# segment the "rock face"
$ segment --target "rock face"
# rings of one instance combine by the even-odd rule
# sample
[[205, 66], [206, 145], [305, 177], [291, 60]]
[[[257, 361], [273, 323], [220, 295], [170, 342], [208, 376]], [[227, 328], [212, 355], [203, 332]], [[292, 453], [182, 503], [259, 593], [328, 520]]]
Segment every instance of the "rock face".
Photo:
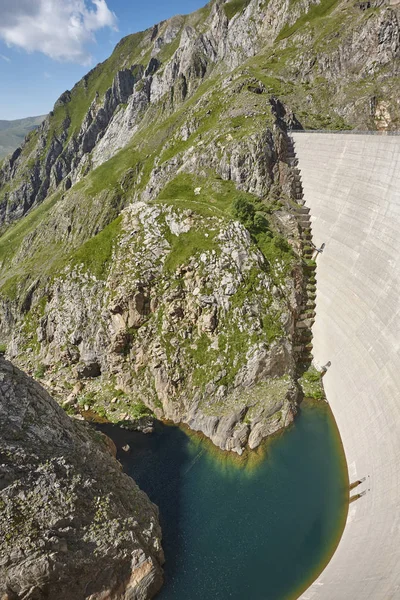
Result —
[[[222, 449], [241, 453], [244, 447], [255, 448], [266, 436], [291, 423], [297, 410], [296, 368], [292, 343], [296, 315], [300, 311], [301, 289], [293, 283], [292, 272], [297, 262], [289, 246], [272, 267], [245, 227], [239, 222], [211, 216], [207, 217], [172, 206], [137, 202], [123, 211], [121, 229], [116, 241], [107, 277], [99, 280], [80, 265], [58, 277], [48, 290], [50, 298], [39, 320], [35, 336], [40, 346], [40, 359], [66, 383], [75, 375], [95, 397], [92, 403], [97, 410], [101, 405], [109, 417], [118, 421], [124, 418], [127, 407], [100, 401], [105, 380], [113, 379], [115, 387], [128, 398], [131, 409], [144, 404], [157, 415], [203, 432]], [[21, 361], [27, 343], [26, 332], [23, 327], [14, 331], [12, 353]], [[287, 214], [277, 212], [271, 219], [278, 221]], [[276, 249], [276, 240], [270, 238], [271, 247]], [[85, 394], [83, 390], [80, 402], [85, 406]], [[77, 393], [72, 403], [79, 402]]]
[[[291, 343], [298, 296], [290, 278], [282, 280], [282, 287], [277, 289], [264, 257], [252, 241], [249, 232], [238, 222], [226, 223], [215, 217], [201, 218], [190, 210], [182, 211], [164, 205], [158, 206], [137, 203], [125, 210], [122, 231], [107, 280], [92, 286], [82, 273], [76, 272], [59, 282], [42, 322], [42, 347], [47, 347], [47, 360], [56, 361], [58, 350], [67, 340], [78, 341], [79, 354], [98, 362], [104, 372], [115, 373], [119, 387], [148, 406], [158, 415], [177, 422], [187, 422], [193, 430], [201, 430], [223, 449], [241, 452], [254, 428], [263, 429], [266, 435], [289, 423], [295, 414], [297, 393], [293, 378], [295, 367]], [[183, 244], [192, 245], [194, 239], [200, 249], [186, 260], [180, 257]], [[263, 326], [263, 319], [269, 319], [272, 328]], [[103, 315], [100, 323], [96, 318], [97, 313]], [[273, 378], [269, 386], [264, 381]]]
[[[37, 377], [69, 411], [93, 411], [117, 423], [155, 416], [190, 425], [191, 429], [204, 432], [220, 449], [242, 453], [245, 448], [255, 449], [264, 438], [291, 423], [297, 411], [299, 395], [295, 351], [295, 323], [301, 311], [303, 278], [301, 234], [291, 207], [290, 171], [285, 161], [285, 108], [269, 99], [261, 82], [244, 74], [223, 79], [223, 109], [219, 84], [204, 92], [194, 105], [189, 101], [183, 120], [177, 111], [178, 122], [168, 126], [160, 145], [163, 118], [169, 124], [172, 117], [164, 116], [155, 130], [150, 123], [146, 143], [159, 145], [152, 170], [148, 171], [131, 146], [71, 187], [22, 239], [14, 258], [6, 257], [4, 269], [14, 266], [26, 273], [0, 308], [0, 328], [8, 343], [8, 356]], [[107, 228], [105, 223], [121, 204], [128, 204]], [[42, 268], [43, 256], [50, 256], [48, 268]], [[277, 124], [272, 108], [281, 115]], [[94, 161], [100, 142], [91, 154]], [[110, 178], [116, 180], [115, 188], [109, 185]]]
[[163, 555], [157, 509], [129, 477], [122, 473], [108, 446], [107, 438], [67, 416], [38, 383], [29, 378], [10, 363], [0, 357], [0, 597], [9, 600], [51, 599], [64, 600], [96, 599], [141, 600], [153, 597], [161, 587]]
[[[143, 118], [154, 119], [154, 108], [161, 102], [163, 112], [173, 112], [194, 94], [203, 81], [221, 72], [230, 73], [258, 55], [261, 60], [247, 63], [250, 68], [261, 66], [268, 87], [276, 88], [282, 98], [290, 102], [312, 126], [317, 118], [321, 127], [335, 128], [353, 124], [363, 127], [395, 129], [400, 118], [396, 96], [400, 42], [398, 4], [383, 1], [350, 5], [340, 1], [327, 8], [309, 0], [291, 3], [282, 0], [238, 2], [213, 0], [204, 9], [187, 17], [176, 17], [144, 32], [121, 40], [110, 59], [90, 72], [71, 92], [65, 92], [55, 104], [54, 110], [37, 133], [31, 135], [21, 151], [8, 159], [0, 171], [0, 185], [4, 186], [0, 199], [0, 225], [14, 221], [62, 185], [66, 188], [78, 181], [92, 168], [101, 165], [127, 144], [140, 128]], [[79, 104], [78, 112], [69, 110], [73, 104]], [[297, 89], [287, 81], [298, 81]], [[363, 89], [363, 93], [354, 92], [355, 87]], [[335, 103], [329, 102], [329, 96], [335, 96]]]

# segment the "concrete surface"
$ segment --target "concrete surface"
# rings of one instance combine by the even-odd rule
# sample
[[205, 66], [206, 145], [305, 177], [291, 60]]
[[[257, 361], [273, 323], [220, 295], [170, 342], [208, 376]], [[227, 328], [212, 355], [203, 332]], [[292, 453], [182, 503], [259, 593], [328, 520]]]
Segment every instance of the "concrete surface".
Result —
[[330, 360], [332, 364], [324, 380], [327, 397], [337, 421], [345, 449], [351, 482], [366, 478], [351, 494], [367, 492], [351, 505], [345, 532], [333, 559], [318, 580], [300, 597], [304, 600], [400, 600], [400, 137], [344, 134], [294, 133], [293, 137], [300, 168], [306, 204], [311, 209], [313, 240], [318, 247], [325, 243], [325, 251], [317, 258], [317, 313], [314, 328], [314, 358], [321, 366]]

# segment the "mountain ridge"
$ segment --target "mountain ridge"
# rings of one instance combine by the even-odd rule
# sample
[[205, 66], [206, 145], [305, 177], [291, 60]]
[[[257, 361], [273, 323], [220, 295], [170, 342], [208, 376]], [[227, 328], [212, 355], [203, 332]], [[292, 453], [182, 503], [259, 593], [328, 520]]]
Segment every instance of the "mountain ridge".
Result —
[[29, 132], [40, 125], [46, 117], [46, 115], [40, 115], [42, 116], [29, 117], [13, 120], [0, 120], [0, 161], [19, 147]]

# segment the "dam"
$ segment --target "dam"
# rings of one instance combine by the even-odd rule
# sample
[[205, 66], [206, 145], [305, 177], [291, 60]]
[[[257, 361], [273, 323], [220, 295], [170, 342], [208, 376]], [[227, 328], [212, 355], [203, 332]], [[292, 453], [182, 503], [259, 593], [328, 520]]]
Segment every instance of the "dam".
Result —
[[324, 378], [326, 395], [337, 421], [347, 459], [352, 497], [345, 531], [334, 557], [315, 583], [301, 596], [301, 600], [392, 600], [400, 598], [400, 136], [291, 132], [302, 183], [305, 204], [310, 210], [314, 245], [319, 248], [325, 243], [324, 250], [317, 256], [317, 297], [316, 318], [313, 329], [314, 360], [320, 367], [330, 361], [331, 365]]

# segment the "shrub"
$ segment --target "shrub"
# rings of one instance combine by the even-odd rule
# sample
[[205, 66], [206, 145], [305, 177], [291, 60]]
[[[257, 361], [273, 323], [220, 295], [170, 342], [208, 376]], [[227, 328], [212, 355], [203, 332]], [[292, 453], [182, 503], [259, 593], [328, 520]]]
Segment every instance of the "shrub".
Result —
[[254, 219], [256, 212], [253, 203], [243, 196], [238, 196], [234, 201], [232, 207], [233, 216], [238, 219], [241, 223], [247, 227], [251, 228], [254, 224]]
[[269, 226], [269, 222], [263, 214], [259, 212], [257, 212], [254, 217], [254, 228], [259, 231], [264, 231], [268, 230]]
[[43, 363], [39, 364], [36, 371], [35, 372], [35, 378], [40, 379], [42, 379], [44, 376], [46, 372], [47, 368]]

